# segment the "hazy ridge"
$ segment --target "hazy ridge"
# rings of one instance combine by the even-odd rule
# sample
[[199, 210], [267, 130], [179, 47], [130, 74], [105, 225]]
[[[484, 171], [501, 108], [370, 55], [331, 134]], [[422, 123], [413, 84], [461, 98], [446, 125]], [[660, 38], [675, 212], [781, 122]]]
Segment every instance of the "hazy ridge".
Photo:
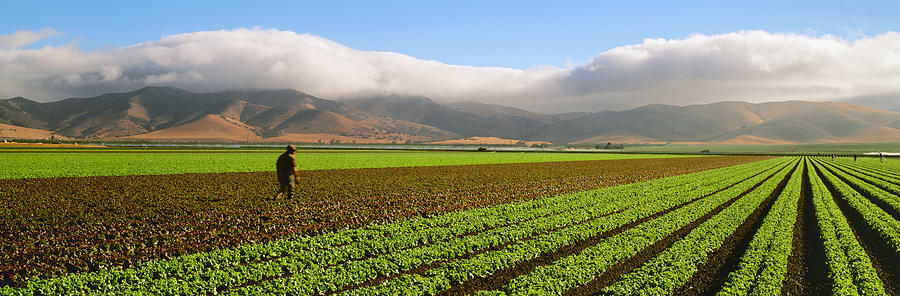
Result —
[[24, 98], [0, 99], [0, 124], [29, 128], [29, 135], [47, 135], [36, 131], [42, 130], [73, 138], [238, 141], [350, 142], [373, 143], [431, 142], [480, 137], [561, 143], [603, 143], [692, 142], [741, 144], [788, 143], [890, 142], [900, 141], [900, 112], [844, 103], [795, 101], [763, 103], [728, 102], [683, 106], [653, 104], [625, 111], [583, 112], [559, 114], [540, 114], [512, 107], [471, 102], [441, 104], [424, 97], [386, 96], [337, 101], [319, 98], [294, 90], [266, 90], [196, 93], [172, 87], [146, 87], [132, 92], [107, 94], [90, 98], [72, 98], [50, 103], [40, 103]]

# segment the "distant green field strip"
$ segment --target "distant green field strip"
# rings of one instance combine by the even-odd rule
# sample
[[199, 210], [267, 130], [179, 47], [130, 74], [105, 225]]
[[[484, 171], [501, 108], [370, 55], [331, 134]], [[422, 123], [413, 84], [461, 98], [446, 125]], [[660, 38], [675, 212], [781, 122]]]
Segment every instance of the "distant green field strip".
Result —
[[[60, 177], [103, 176], [231, 172], [273, 171], [279, 152], [267, 153], [14, 153], [0, 152], [0, 179]], [[675, 155], [610, 154], [566, 153], [487, 153], [465, 152], [358, 152], [336, 153], [296, 153], [299, 170], [425, 166], [488, 164], [623, 159], [690, 157]]]

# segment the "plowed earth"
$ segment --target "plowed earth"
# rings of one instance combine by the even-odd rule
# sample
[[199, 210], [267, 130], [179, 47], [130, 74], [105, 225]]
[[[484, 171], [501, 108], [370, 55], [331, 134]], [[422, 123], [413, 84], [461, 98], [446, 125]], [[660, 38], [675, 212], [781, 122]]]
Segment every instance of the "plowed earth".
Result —
[[300, 171], [302, 181], [293, 200], [269, 200], [274, 196], [277, 182], [273, 172], [232, 173], [0, 180], [0, 251], [0, 286], [21, 284], [26, 278], [55, 276], [61, 274], [96, 270], [110, 266], [127, 266], [136, 262], [284, 238], [288, 238], [397, 220], [413, 216], [430, 216], [448, 212], [580, 191], [740, 164], [762, 159], [758, 157], [704, 157], [700, 158], [640, 159], [486, 165]]

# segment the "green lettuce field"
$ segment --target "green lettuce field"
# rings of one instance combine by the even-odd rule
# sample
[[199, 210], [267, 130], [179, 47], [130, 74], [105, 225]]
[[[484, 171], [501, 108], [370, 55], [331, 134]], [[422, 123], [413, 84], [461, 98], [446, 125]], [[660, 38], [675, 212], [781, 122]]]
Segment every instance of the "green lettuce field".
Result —
[[[282, 151], [246, 151], [224, 152], [214, 151], [172, 152], [83, 152], [60, 151], [42, 153], [0, 152], [0, 178], [8, 179], [17, 178], [143, 175], [195, 173], [245, 172], [274, 171], [274, 160]], [[519, 163], [592, 160], [662, 158], [679, 157], [697, 157], [684, 155], [614, 154], [546, 153], [501, 153], [445, 152], [370, 152], [346, 152], [300, 151], [295, 154], [299, 170], [400, 167]]]
[[[900, 248], [900, 171], [891, 163], [846, 158], [717, 156], [661, 158], [657, 155], [419, 152], [313, 152], [297, 154], [304, 171], [296, 200], [272, 200], [274, 182], [268, 168], [277, 153], [26, 153], [2, 156], [30, 168], [51, 160], [73, 167], [69, 174], [88, 178], [42, 178], [67, 176], [36, 169], [6, 175], [0, 197], [11, 206], [3, 213], [3, 295], [140, 294], [165, 295], [637, 295], [849, 295], [890, 295], [899, 292]], [[208, 163], [221, 163], [220, 169], [233, 172], [155, 176], [147, 174], [202, 172]]]

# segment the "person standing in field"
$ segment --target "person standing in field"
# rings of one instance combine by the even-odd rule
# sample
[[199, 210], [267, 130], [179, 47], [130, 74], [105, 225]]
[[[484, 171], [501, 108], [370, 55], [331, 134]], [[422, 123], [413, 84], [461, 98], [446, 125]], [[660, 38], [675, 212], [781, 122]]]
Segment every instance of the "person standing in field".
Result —
[[282, 196], [286, 196], [286, 199], [292, 199], [295, 183], [299, 183], [299, 174], [296, 167], [296, 161], [294, 155], [296, 148], [292, 145], [288, 145], [285, 152], [279, 156], [276, 165], [277, 174], [279, 183], [279, 193], [276, 197], [276, 199]]

